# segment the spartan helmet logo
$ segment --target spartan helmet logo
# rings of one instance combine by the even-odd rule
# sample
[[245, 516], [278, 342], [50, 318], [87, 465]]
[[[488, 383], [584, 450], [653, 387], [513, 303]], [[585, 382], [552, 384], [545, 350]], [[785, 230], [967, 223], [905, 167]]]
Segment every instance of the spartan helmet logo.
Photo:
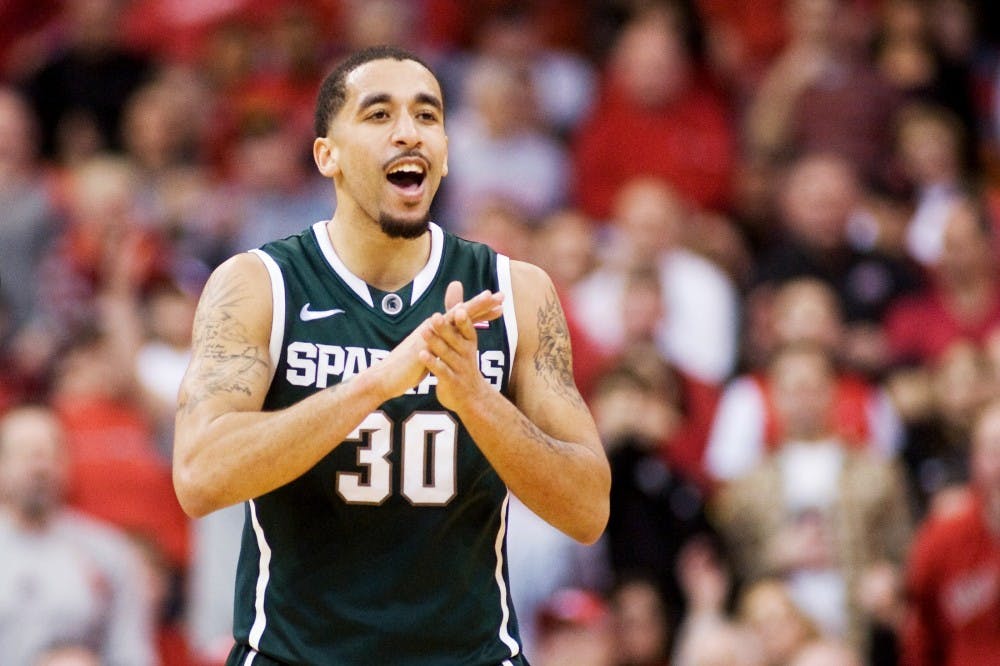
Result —
[[390, 293], [385, 295], [382, 300], [381, 307], [386, 314], [393, 316], [399, 313], [403, 307], [403, 302], [401, 297], [398, 294]]

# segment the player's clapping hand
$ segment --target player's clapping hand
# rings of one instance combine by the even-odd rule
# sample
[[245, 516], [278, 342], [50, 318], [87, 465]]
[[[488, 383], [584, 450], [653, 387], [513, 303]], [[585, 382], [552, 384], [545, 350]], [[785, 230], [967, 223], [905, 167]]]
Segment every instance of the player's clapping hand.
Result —
[[462, 404], [474, 400], [479, 391], [490, 390], [480, 372], [477, 360], [477, 335], [474, 326], [475, 322], [498, 318], [502, 310], [502, 294], [493, 294], [496, 314], [487, 319], [482, 316], [485, 306], [477, 300], [491, 292], [485, 292], [466, 302], [462, 302], [462, 284], [454, 281], [448, 287], [445, 303], [447, 310], [444, 314], [435, 314], [426, 321], [429, 325], [420, 329], [426, 348], [420, 352], [420, 358], [427, 370], [437, 377], [437, 396], [442, 405], [457, 412], [461, 412]]
[[458, 326], [456, 316], [460, 313], [463, 329], [466, 324], [472, 335], [473, 364], [476, 350], [474, 323], [494, 320], [502, 315], [503, 294], [485, 291], [466, 301], [462, 302], [463, 292], [460, 282], [451, 282], [446, 293], [445, 304], [448, 309], [444, 314], [436, 314], [426, 320], [392, 351], [388, 357], [372, 368], [378, 375], [378, 383], [383, 399], [387, 400], [402, 394], [420, 382], [426, 375], [429, 369], [424, 356], [427, 352], [427, 335], [434, 329], [436, 321], [439, 328]]

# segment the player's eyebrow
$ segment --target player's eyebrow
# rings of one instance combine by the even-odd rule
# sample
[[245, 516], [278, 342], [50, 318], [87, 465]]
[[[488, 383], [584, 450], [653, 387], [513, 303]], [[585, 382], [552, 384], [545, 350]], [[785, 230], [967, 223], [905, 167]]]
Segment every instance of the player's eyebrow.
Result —
[[388, 103], [392, 100], [391, 96], [387, 93], [373, 93], [362, 98], [358, 106], [359, 110], [362, 110], [374, 105]]
[[[362, 110], [372, 106], [391, 102], [392, 98], [390, 94], [382, 92], [383, 93], [372, 93], [362, 98], [357, 109]], [[433, 107], [439, 111], [443, 111], [443, 103], [438, 97], [430, 93], [422, 92], [415, 96], [414, 101], [419, 104], [425, 104]]]
[[425, 104], [433, 107], [439, 111], [443, 111], [443, 102], [436, 96], [429, 93], [418, 93], [415, 98], [415, 101], [421, 104]]

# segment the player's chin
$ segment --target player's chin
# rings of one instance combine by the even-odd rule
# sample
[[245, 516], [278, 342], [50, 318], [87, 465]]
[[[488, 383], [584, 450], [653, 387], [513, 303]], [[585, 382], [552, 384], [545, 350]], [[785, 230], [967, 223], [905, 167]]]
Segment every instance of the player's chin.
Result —
[[390, 237], [407, 239], [416, 238], [422, 235], [428, 230], [430, 221], [429, 210], [425, 210], [418, 212], [414, 211], [401, 215], [384, 212], [380, 215], [379, 222], [382, 231]]

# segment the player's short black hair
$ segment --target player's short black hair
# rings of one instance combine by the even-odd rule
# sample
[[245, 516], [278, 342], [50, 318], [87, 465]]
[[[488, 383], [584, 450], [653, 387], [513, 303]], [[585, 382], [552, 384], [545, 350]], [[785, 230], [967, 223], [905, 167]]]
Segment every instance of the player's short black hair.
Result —
[[418, 56], [411, 52], [401, 48], [389, 45], [379, 45], [365, 48], [355, 52], [344, 59], [326, 76], [320, 87], [315, 110], [314, 127], [317, 137], [326, 136], [330, 123], [346, 102], [346, 79], [349, 74], [359, 67], [371, 61], [390, 59], [400, 61], [411, 60], [421, 65], [433, 73], [429, 65]]

